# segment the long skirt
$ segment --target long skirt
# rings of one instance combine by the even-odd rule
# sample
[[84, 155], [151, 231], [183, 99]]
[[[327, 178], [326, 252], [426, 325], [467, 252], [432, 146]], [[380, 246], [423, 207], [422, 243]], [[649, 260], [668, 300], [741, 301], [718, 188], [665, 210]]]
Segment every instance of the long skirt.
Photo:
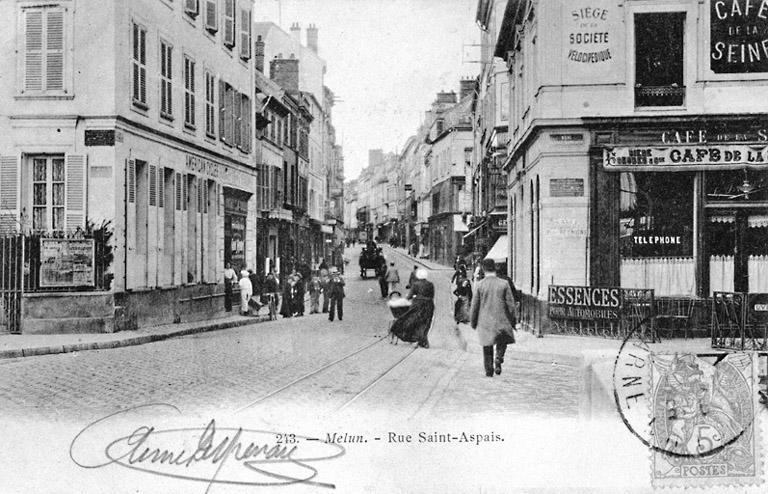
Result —
[[249, 311], [249, 301], [251, 297], [251, 294], [244, 290], [240, 290], [241, 308], [241, 313], [247, 314]]
[[454, 306], [454, 318], [456, 323], [470, 323], [470, 300], [468, 296], [458, 296]]
[[411, 308], [404, 314], [393, 322], [391, 331], [401, 340], [407, 342], [421, 342], [426, 340], [431, 324], [432, 318], [434, 311], [434, 302], [431, 300], [425, 300], [415, 299], [412, 304]]

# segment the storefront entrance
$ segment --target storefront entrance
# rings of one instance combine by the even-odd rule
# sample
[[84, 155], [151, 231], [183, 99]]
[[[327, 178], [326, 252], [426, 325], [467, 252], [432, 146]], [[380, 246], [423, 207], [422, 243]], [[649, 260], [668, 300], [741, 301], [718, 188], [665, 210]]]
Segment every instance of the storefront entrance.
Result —
[[224, 188], [224, 259], [225, 265], [230, 262], [235, 270], [239, 270], [247, 268], [246, 263], [245, 246], [247, 219], [247, 205], [250, 194], [228, 188]]

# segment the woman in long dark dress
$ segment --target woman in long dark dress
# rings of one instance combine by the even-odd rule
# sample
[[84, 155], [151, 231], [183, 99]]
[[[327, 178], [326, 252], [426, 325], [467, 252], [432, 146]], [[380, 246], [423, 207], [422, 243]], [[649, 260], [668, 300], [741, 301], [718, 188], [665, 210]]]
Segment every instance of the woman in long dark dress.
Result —
[[454, 306], [454, 318], [456, 323], [466, 323], [470, 322], [470, 312], [469, 312], [472, 296], [472, 288], [467, 276], [466, 270], [461, 270], [457, 280], [457, 286], [453, 293], [457, 296], [457, 299]]
[[284, 318], [292, 317], [293, 313], [293, 304], [292, 300], [293, 286], [295, 282], [292, 276], [289, 275], [285, 282], [283, 286], [282, 298], [282, 302], [281, 306], [280, 313]]
[[410, 309], [393, 323], [392, 332], [400, 339], [407, 342], [416, 342], [423, 348], [429, 348], [428, 336], [434, 311], [434, 285], [427, 279], [427, 270], [419, 269], [416, 274], [416, 280], [412, 283], [408, 297], [412, 303]]

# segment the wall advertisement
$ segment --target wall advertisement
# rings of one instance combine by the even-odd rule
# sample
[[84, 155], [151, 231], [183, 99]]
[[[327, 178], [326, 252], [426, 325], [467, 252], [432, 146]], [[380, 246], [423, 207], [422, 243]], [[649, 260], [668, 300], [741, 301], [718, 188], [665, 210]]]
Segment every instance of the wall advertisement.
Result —
[[564, 72], [563, 78], [571, 83], [583, 82], [596, 83], [606, 83], [613, 82], [620, 76], [618, 60], [623, 55], [623, 42], [621, 32], [621, 13], [614, 0], [598, 0], [587, 2], [563, 2], [562, 11], [563, 27], [562, 52]]
[[710, 68], [714, 73], [721, 74], [768, 72], [768, 2], [763, 0], [710, 0]]
[[45, 238], [41, 240], [39, 283], [40, 287], [77, 287], [94, 286], [94, 239], [63, 239]]

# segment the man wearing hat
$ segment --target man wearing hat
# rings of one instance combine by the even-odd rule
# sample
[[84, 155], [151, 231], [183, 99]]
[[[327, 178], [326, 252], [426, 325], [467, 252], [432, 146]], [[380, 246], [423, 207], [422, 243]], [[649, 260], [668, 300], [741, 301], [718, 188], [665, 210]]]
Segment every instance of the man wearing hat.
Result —
[[343, 277], [340, 275], [337, 267], [332, 267], [330, 270], [330, 279], [328, 283], [328, 295], [330, 300], [329, 315], [329, 321], [333, 321], [337, 310], [338, 310], [338, 318], [340, 322], [343, 318], [343, 299], [345, 295], [344, 288], [345, 283]]
[[[496, 275], [496, 267], [493, 259], [483, 259], [482, 264], [482, 269], [485, 274], [484, 278], [476, 284], [475, 292], [471, 305], [471, 327], [477, 330], [479, 343], [483, 346], [484, 362], [486, 376], [493, 377], [494, 371], [497, 375], [501, 373], [501, 364], [503, 363], [507, 345], [515, 342], [513, 331], [516, 323], [515, 312], [516, 307], [513, 293], [509, 283]], [[494, 361], [494, 344], [496, 352]]]

